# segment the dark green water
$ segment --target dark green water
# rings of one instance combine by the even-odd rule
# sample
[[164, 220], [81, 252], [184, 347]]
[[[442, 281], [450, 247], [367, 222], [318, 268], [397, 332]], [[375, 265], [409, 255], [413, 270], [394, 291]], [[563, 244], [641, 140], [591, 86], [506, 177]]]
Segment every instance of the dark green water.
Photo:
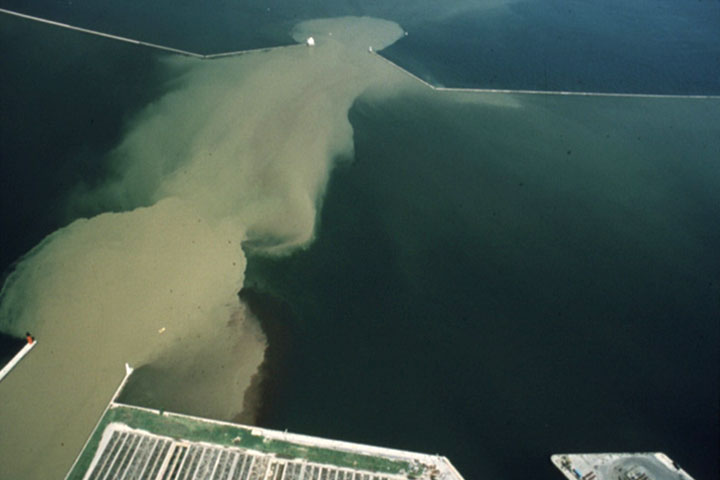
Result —
[[636, 1], [608, 0], [601, 3], [584, 0], [509, 1], [505, 6], [475, 10], [471, 9], [456, 15], [440, 15], [402, 24], [411, 32], [407, 38], [390, 47], [384, 54], [432, 83], [447, 86], [520, 89], [649, 93], [720, 94], [720, 2], [706, 1], [687, 2], [680, 0], [640, 0]]
[[457, 103], [443, 97], [407, 97], [377, 104], [360, 100], [351, 113], [356, 143], [356, 162], [337, 168], [326, 196], [317, 240], [308, 250], [278, 261], [251, 257], [248, 283], [280, 296], [295, 309], [287, 327], [293, 339], [262, 420], [268, 426], [448, 455], [467, 478], [554, 478], [547, 456], [557, 451], [666, 451], [699, 478], [714, 478], [718, 429], [718, 319], [720, 315], [720, 177], [717, 103], [641, 100], [525, 98], [520, 109]]
[[0, 269], [4, 271], [46, 235], [67, 223], [79, 213], [88, 214], [92, 212], [70, 212], [65, 206], [66, 195], [79, 185], [91, 185], [104, 177], [105, 169], [101, 159], [121, 138], [125, 124], [133, 113], [169, 88], [169, 72], [157, 60], [163, 57], [151, 50], [134, 48], [124, 44], [97, 37], [92, 37], [37, 23], [0, 15], [0, 42], [5, 67], [0, 79], [0, 216], [2, 223], [0, 230]]
[[10, 361], [22, 348], [25, 342], [24, 340], [13, 337], [0, 333], [0, 368], [4, 367], [6, 363]]

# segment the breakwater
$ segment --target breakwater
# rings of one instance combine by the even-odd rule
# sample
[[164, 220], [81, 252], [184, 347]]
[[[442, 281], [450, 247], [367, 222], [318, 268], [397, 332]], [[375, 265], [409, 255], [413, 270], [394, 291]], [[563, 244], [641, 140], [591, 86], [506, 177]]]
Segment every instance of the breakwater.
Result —
[[[720, 99], [720, 95], [698, 95], [666, 94], [576, 91], [542, 90], [508, 89], [460, 88], [435, 86], [380, 54], [369, 47], [369, 52], [383, 60], [412, 78], [435, 91], [446, 92], [534, 95], [603, 97], [652, 98], [705, 99]], [[106, 33], [9, 10], [0, 8], [0, 12], [28, 20], [35, 21], [92, 35], [185, 56], [206, 60], [235, 56], [253, 52], [266, 51], [282, 48], [298, 47], [302, 44], [296, 44], [272, 47], [242, 50], [209, 54], [203, 54], [121, 36]]]
[[5, 9], [0, 9], [0, 13], [17, 17], [79, 32], [118, 41], [180, 55], [201, 59], [212, 59], [239, 55], [259, 51], [266, 51], [281, 48], [293, 47], [298, 45], [289, 45], [285, 46], [243, 50], [210, 54], [203, 54], [180, 49], [117, 35], [102, 32], [72, 25]]

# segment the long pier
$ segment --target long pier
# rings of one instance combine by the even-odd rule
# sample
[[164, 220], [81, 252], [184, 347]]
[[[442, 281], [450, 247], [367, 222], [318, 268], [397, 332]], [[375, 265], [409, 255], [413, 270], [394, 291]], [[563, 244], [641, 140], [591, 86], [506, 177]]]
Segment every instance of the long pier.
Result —
[[22, 349], [0, 370], [0, 381], [2, 381], [21, 360], [37, 345], [37, 341], [33, 340], [32, 343], [26, 343]]
[[[697, 95], [669, 94], [635, 93], [600, 92], [549, 90], [468, 88], [440, 87], [433, 85], [370, 48], [369, 52], [385, 61], [395, 68], [434, 91], [445, 92], [495, 94], [570, 96], [597, 97], [646, 98], [671, 99], [720, 99], [720, 95]], [[22, 18], [105, 38], [131, 44], [155, 49], [167, 52], [205, 60], [241, 55], [247, 53], [299, 46], [298, 44], [235, 51], [210, 54], [203, 54], [106, 33], [9, 10], [0, 8], [0, 13]]]

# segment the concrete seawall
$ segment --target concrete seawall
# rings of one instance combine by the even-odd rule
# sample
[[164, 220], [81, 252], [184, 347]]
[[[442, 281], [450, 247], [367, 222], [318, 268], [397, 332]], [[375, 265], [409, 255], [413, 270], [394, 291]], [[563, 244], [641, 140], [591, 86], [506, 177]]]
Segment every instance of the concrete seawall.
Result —
[[647, 98], [671, 98], [694, 99], [720, 99], [720, 95], [697, 95], [663, 94], [629, 93], [601, 92], [567, 91], [539, 90], [509, 89], [458, 88], [450, 87], [439, 87], [431, 84], [387, 58], [371, 49], [370, 53], [378, 57], [424, 85], [436, 91], [445, 92], [463, 92], [509, 94], [537, 95], [578, 96]]

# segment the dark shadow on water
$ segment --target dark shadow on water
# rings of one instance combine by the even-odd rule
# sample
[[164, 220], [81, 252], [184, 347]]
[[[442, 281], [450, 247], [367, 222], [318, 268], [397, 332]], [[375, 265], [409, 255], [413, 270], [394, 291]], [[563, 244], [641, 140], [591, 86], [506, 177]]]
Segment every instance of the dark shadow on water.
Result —
[[[287, 361], [293, 348], [293, 333], [292, 329], [294, 313], [288, 303], [279, 297], [264, 291], [259, 287], [251, 286], [242, 289], [238, 296], [247, 305], [254, 317], [259, 320], [268, 342], [264, 361], [254, 379], [250, 388], [246, 394], [244, 402], [244, 412], [255, 412], [254, 424], [261, 426], [267, 426], [270, 413], [274, 411], [276, 401], [283, 396], [283, 381], [287, 374]], [[239, 417], [239, 421], [245, 420]]]
[[24, 340], [6, 334], [0, 333], [0, 367], [4, 366], [8, 362], [21, 350], [25, 342]]

